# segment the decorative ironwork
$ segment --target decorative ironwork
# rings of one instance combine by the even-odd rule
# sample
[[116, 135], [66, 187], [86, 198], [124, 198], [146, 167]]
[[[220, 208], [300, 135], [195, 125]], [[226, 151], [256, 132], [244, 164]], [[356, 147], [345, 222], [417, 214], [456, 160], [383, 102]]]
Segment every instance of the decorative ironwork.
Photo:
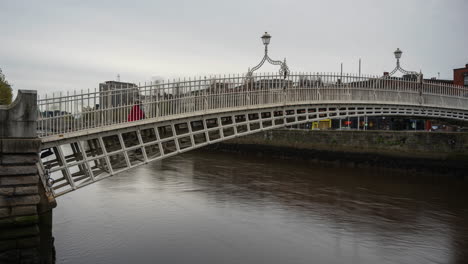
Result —
[[268, 55], [268, 46], [270, 42], [271, 36], [266, 31], [265, 34], [261, 37], [264, 45], [265, 45], [265, 53], [263, 58], [260, 63], [251, 69], [249, 68], [248, 70], [247, 77], [252, 77], [254, 72], [263, 66], [263, 65], [267, 60], [270, 64], [275, 65], [279, 65], [280, 67], [279, 74], [284, 77], [285, 80], [290, 73], [290, 71], [286, 63], [286, 59], [283, 60], [285, 61], [275, 60], [271, 59]]
[[[355, 76], [347, 74], [314, 73], [302, 74], [291, 73], [286, 81], [277, 81], [285, 76], [275, 73], [262, 76], [263, 81], [255, 83], [251, 86], [247, 86], [252, 77], [238, 75], [202, 77], [191, 79], [184, 79], [165, 82], [153, 82], [140, 85], [137, 90], [139, 94], [127, 99], [120, 95], [136, 94], [136, 88], [124, 84], [112, 90], [90, 90], [55, 94], [51, 96], [38, 96], [38, 108], [37, 133], [40, 138], [51, 138], [61, 139], [65, 135], [76, 132], [83, 133], [91, 129], [102, 131], [104, 127], [109, 127], [130, 122], [129, 115], [137, 104], [144, 112], [146, 119], [170, 118], [177, 115], [198, 114], [219, 109], [250, 107], [260, 104], [280, 104], [290, 103], [290, 99], [307, 102], [315, 102], [324, 100], [324, 93], [330, 94], [329, 100], [343, 103], [364, 100], [401, 103], [416, 103], [414, 89], [420, 92], [417, 98], [423, 96], [429, 105], [434, 106], [451, 108], [456, 107], [468, 111], [468, 91], [466, 87], [450, 84], [418, 81], [417, 85], [413, 82], [399, 78], [384, 78], [380, 76]], [[288, 87], [287, 97], [278, 96], [279, 89]], [[368, 98], [360, 93], [366, 94], [369, 90], [373, 90], [374, 98]], [[109, 104], [103, 104], [104, 99], [118, 97]], [[41, 158], [51, 155], [53, 151], [46, 151], [41, 154]], [[352, 89], [342, 89], [338, 94], [336, 89], [343, 87], [352, 87]]]
[[[43, 152], [38, 166], [41, 179], [47, 192], [56, 197], [88, 185], [134, 167], [228, 139], [257, 132], [321, 120], [362, 116], [400, 116], [432, 118], [444, 118], [468, 122], [468, 88], [450, 84], [426, 82], [415, 83], [398, 78], [392, 79], [379, 76], [364, 76], [323, 73], [291, 74], [286, 81], [282, 76], [275, 73], [262, 75], [262, 79], [248, 86], [252, 78], [240, 75], [223, 76], [151, 83], [138, 86], [140, 95], [124, 101], [121, 97], [105, 107], [99, 107], [102, 98], [108, 98], [116, 94], [133, 94], [136, 87], [128, 86], [113, 90], [72, 92], [73, 95], [39, 98], [37, 102], [40, 113], [37, 121], [38, 135], [41, 139]], [[129, 116], [136, 105], [145, 115], [139, 120], [130, 121]], [[366, 111], [356, 111], [356, 106]]]
[[409, 75], [413, 75], [417, 77], [419, 80], [419, 77], [423, 74], [413, 71], [408, 71], [402, 68], [400, 64], [400, 59], [402, 55], [403, 52], [398, 48], [397, 49], [394, 53], [396, 60], [396, 65], [395, 69], [391, 71], [388, 75], [388, 76], [392, 76], [394, 74], [399, 71], [404, 74]]

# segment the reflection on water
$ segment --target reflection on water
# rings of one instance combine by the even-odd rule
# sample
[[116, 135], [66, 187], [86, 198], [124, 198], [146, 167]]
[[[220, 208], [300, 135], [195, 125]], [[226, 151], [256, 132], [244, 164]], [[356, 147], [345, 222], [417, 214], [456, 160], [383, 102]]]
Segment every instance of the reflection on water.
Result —
[[58, 263], [360, 263], [459, 263], [468, 258], [468, 229], [467, 182], [410, 176], [375, 170], [323, 168], [297, 161], [260, 158], [232, 154], [191, 152], [131, 170], [61, 197], [55, 210], [53, 232]]

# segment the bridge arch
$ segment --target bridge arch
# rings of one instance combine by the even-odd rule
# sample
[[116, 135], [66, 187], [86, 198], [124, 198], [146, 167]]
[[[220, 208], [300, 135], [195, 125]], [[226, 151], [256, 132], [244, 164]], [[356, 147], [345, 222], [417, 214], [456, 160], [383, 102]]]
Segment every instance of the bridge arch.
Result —
[[[321, 120], [365, 116], [400, 116], [450, 119], [468, 121], [468, 89], [463, 87], [413, 81], [395, 78], [367, 77], [336, 74], [292, 74], [286, 79], [277, 75], [243, 76], [232, 76], [207, 79], [203, 78], [166, 83], [153, 83], [140, 86], [130, 86], [71, 95], [38, 99], [41, 114], [37, 123], [43, 146], [39, 167], [42, 181], [56, 197], [137, 166], [232, 138], [266, 130]], [[136, 103], [145, 109], [146, 119], [129, 122], [126, 117]]]
[[211, 144], [238, 137], [273, 129], [326, 119], [345, 119], [349, 117], [394, 116], [434, 118], [442, 118], [467, 121], [467, 112], [453, 109], [445, 110], [404, 105], [340, 104], [319, 104], [295, 105], [260, 108], [209, 114], [149, 122], [145, 120], [125, 124], [119, 127], [66, 135], [60, 138], [43, 142], [43, 156], [41, 166], [42, 177], [47, 184], [47, 176], [52, 179], [49, 183], [51, 190], [56, 197], [129, 169], [154, 161], [166, 158]]

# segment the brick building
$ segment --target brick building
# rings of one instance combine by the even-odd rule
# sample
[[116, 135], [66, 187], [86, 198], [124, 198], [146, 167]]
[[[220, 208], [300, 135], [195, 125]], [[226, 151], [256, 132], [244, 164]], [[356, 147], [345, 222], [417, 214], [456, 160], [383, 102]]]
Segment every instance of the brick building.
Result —
[[466, 64], [464, 68], [462, 68], [454, 69], [454, 78], [453, 83], [456, 85], [463, 85], [467, 87], [468, 87], [468, 64]]

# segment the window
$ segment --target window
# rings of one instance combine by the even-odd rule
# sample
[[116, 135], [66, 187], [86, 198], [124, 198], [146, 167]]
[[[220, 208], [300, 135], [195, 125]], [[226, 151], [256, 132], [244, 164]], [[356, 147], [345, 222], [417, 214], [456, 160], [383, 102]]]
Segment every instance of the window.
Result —
[[468, 86], [468, 74], [465, 74], [464, 79], [464, 86]]

